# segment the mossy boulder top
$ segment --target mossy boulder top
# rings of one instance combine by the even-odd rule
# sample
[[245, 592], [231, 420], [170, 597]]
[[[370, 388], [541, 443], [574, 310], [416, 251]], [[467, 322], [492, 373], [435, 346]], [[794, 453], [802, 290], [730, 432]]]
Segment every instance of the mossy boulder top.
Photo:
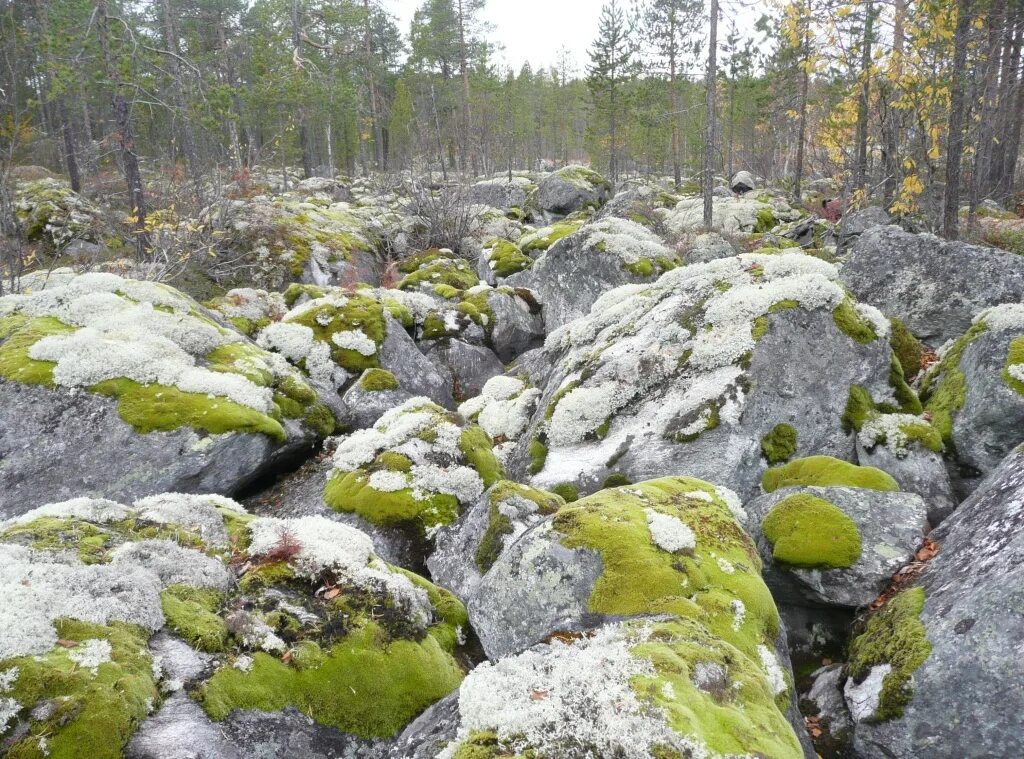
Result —
[[[132, 498], [171, 488], [206, 486], [230, 493], [277, 457], [333, 432], [334, 414], [318, 400], [318, 391], [280, 357], [259, 348], [235, 331], [223, 326], [194, 301], [168, 286], [96, 273], [57, 278], [52, 286], [0, 298], [0, 450], [5, 454], [0, 514], [9, 514], [84, 490], [94, 494]], [[50, 468], [55, 460], [63, 461], [62, 477], [53, 478]], [[53, 414], [64, 415], [66, 423], [54, 426]]]
[[[779, 602], [798, 605], [819, 604], [852, 608], [867, 605], [885, 588], [893, 574], [911, 559], [924, 537], [927, 526], [927, 511], [923, 499], [916, 494], [831, 483], [825, 486], [786, 485], [743, 504], [749, 516], [748, 528], [757, 545], [765, 565], [765, 579]], [[851, 476], [852, 481], [869, 481], [868, 477]], [[866, 469], [847, 465], [853, 470]]]
[[[632, 481], [678, 473], [724, 482], [747, 498], [755, 492], [762, 472], [781, 455], [798, 456], [808, 451], [852, 460], [855, 446], [844, 421], [851, 386], [863, 387], [877, 402], [895, 410], [920, 402], [893, 367], [893, 354], [887, 340], [890, 323], [875, 309], [855, 302], [839, 287], [836, 266], [802, 253], [785, 251], [774, 254], [748, 254], [672, 269], [652, 283], [622, 286], [599, 297], [589, 314], [550, 333], [545, 344], [546, 359], [553, 368], [547, 375], [539, 407], [508, 465], [514, 476], [534, 475], [530, 484], [547, 489], [569, 482], [583, 493], [592, 492], [612, 474], [622, 474]], [[765, 442], [781, 424], [793, 428], [785, 446], [772, 447], [771, 461], [765, 457]]]
[[14, 184], [14, 212], [29, 240], [42, 240], [58, 251], [74, 239], [100, 243], [105, 226], [103, 210], [73, 191], [64, 181], [53, 178], [42, 178], [31, 181], [19, 181]]
[[1013, 654], [1024, 645], [1024, 631], [1019, 622], [1024, 593], [1021, 577], [1022, 532], [1019, 528], [1024, 491], [1024, 450], [1013, 450], [958, 509], [931, 534], [939, 549], [914, 582], [866, 620], [854, 633], [846, 675], [847, 702], [855, 716], [854, 744], [865, 752], [883, 744], [891, 756], [907, 759], [929, 753], [936, 747], [946, 756], [999, 756], [1019, 745], [1019, 732], [1024, 729], [1024, 703], [1018, 688], [1007, 686], [1024, 678], [1021, 658]]
[[358, 431], [341, 439], [334, 453], [333, 467], [323, 496], [327, 504], [337, 511], [353, 513], [375, 525], [400, 528], [430, 537], [439, 527], [454, 522], [463, 507], [472, 503], [488, 488], [504, 476], [503, 467], [493, 453], [493, 441], [479, 426], [467, 424], [465, 420], [422, 397], [415, 397], [388, 411], [370, 428]]
[[[463, 675], [453, 656], [468, 618], [456, 597], [375, 557], [371, 540], [358, 530], [321, 518], [280, 519], [254, 517], [226, 497], [171, 494], [143, 498], [130, 506], [88, 497], [46, 506], [0, 525], [0, 587], [8, 600], [0, 611], [0, 731], [11, 751], [48, 751], [51, 756], [119, 757], [135, 731], [166, 730], [170, 724], [201, 732], [221, 720], [230, 732], [240, 710], [260, 710], [268, 721], [287, 707], [297, 709], [327, 730], [338, 751], [353, 742], [379, 741], [391, 737], [422, 710], [457, 687]], [[167, 633], [174, 634], [179, 651], [165, 659]], [[160, 642], [150, 649], [150, 635], [162, 629]]]
[[[536, 291], [544, 305], [545, 328], [550, 331], [586, 314], [599, 296], [613, 288], [631, 283], [652, 282], [663, 273], [680, 265], [681, 261], [659, 236], [635, 221], [614, 216], [609, 216], [577, 227], [544, 249], [530, 268], [508, 277], [508, 284], [527, 287]], [[525, 236], [520, 241], [522, 252], [528, 254], [532, 238]], [[557, 224], [552, 230], [550, 237], [560, 233]], [[560, 225], [567, 227], [568, 220]]]

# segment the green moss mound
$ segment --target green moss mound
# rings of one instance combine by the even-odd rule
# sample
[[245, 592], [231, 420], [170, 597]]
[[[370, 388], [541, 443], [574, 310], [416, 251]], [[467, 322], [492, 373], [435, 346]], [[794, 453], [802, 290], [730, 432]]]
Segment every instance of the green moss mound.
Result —
[[[148, 633], [134, 626], [116, 622], [104, 626], [64, 618], [56, 622], [57, 637], [71, 647], [57, 646], [46, 654], [5, 660], [0, 667], [0, 673], [16, 666], [20, 672], [8, 696], [26, 707], [27, 733], [18, 737], [7, 750], [7, 757], [49, 757], [53, 759], [77, 759], [81, 757], [100, 759], [117, 759], [122, 756], [122, 750], [159, 696], [153, 673], [152, 660], [147, 649]], [[106, 640], [111, 646], [111, 661], [97, 665], [95, 672], [76, 663], [69, 656], [76, 643], [94, 639]], [[54, 708], [33, 714], [31, 708], [40, 703], [50, 703]]]
[[790, 495], [777, 503], [765, 517], [761, 526], [765, 536], [773, 547], [773, 559], [779, 564], [801, 568], [834, 569], [852, 566], [859, 559], [862, 550], [860, 532], [851, 518], [827, 500], [805, 493]]
[[228, 628], [217, 612], [223, 601], [223, 593], [207, 588], [196, 588], [185, 585], [173, 585], [161, 592], [161, 606], [169, 628], [173, 630], [194, 647], [207, 652], [219, 652], [225, 649], [228, 638]]
[[952, 432], [954, 415], [965, 405], [967, 389], [966, 377], [960, 367], [961, 361], [965, 350], [989, 328], [983, 321], [975, 324], [948, 349], [939, 363], [932, 367], [922, 380], [921, 395], [925, 410], [930, 413], [933, 425], [939, 432], [944, 442], [952, 447]]
[[909, 382], [919, 373], [923, 351], [923, 346], [900, 319], [892, 318], [890, 322], [891, 327], [890, 344], [896, 357], [900, 364], [904, 380]]
[[836, 325], [842, 332], [859, 343], [868, 344], [877, 339], [877, 334], [870, 324], [862, 318], [856, 309], [853, 300], [847, 297], [833, 312], [833, 318]]
[[464, 676], [451, 655], [435, 637], [429, 634], [420, 641], [406, 640], [384, 642], [378, 625], [368, 624], [312, 659], [318, 665], [306, 668], [292, 666], [264, 653], [255, 653], [250, 671], [244, 672], [231, 666], [222, 667], [202, 688], [200, 697], [203, 707], [213, 719], [222, 720], [234, 709], [254, 709], [274, 711], [293, 706], [323, 724], [363, 738], [386, 738], [395, 734], [427, 707], [455, 690]]
[[354, 513], [379, 526], [413, 526], [423, 533], [434, 526], [452, 524], [459, 515], [459, 504], [455, 496], [437, 493], [421, 499], [414, 497], [412, 488], [383, 493], [369, 486], [369, 475], [359, 471], [342, 474], [335, 474], [329, 479], [324, 492], [324, 498], [327, 504], [337, 511]]
[[463, 291], [471, 288], [480, 283], [477, 275], [465, 261], [442, 257], [420, 265], [400, 280], [397, 286], [399, 290], [418, 290], [421, 284], [426, 284], [434, 287], [445, 286], [455, 291]]
[[486, 243], [490, 248], [488, 255], [488, 261], [492, 272], [499, 278], [504, 278], [532, 267], [533, 259], [523, 253], [516, 244], [506, 240], [495, 239]]
[[899, 484], [887, 473], [874, 467], [860, 466], [829, 456], [811, 456], [792, 461], [782, 466], [772, 468], [767, 470], [762, 477], [762, 488], [767, 492], [773, 492], [780, 488], [794, 486], [806, 487], [811, 486], [825, 487], [834, 486], [860, 488], [883, 491], [899, 491]]
[[1009, 371], [1010, 367], [1024, 364], [1024, 337], [1017, 337], [1010, 341], [1008, 349], [1007, 358], [1001, 376], [1010, 388], [1020, 395], [1024, 395], [1024, 382], [1011, 375]]
[[926, 661], [932, 649], [920, 617], [925, 601], [924, 588], [916, 587], [900, 592], [869, 617], [861, 633], [852, 639], [847, 666], [847, 674], [855, 680], [863, 680], [873, 666], [888, 664], [893, 667], [883, 680], [875, 721], [882, 721], [900, 717], [913, 695], [911, 677], [914, 671]]
[[771, 464], [777, 464], [790, 460], [796, 452], [798, 435], [797, 431], [793, 426], [783, 423], [776, 426], [762, 438], [761, 445], [762, 455]]
[[382, 369], [369, 369], [364, 372], [359, 381], [359, 386], [364, 390], [371, 392], [377, 392], [394, 390], [398, 390], [401, 385], [393, 373]]

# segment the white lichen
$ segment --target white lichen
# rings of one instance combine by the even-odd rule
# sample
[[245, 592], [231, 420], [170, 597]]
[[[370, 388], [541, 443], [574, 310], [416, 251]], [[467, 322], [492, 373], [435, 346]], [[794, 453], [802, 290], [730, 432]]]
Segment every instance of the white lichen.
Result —
[[692, 552], [696, 547], [696, 538], [691, 528], [676, 517], [647, 508], [645, 513], [652, 540], [659, 548], [671, 553], [683, 551]]

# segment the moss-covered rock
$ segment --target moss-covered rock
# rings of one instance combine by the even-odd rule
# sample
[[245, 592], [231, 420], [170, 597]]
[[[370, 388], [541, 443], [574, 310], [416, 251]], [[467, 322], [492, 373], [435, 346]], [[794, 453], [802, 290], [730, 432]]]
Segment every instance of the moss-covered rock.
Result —
[[775, 426], [762, 438], [761, 445], [762, 454], [769, 464], [777, 464], [785, 462], [792, 458], [797, 449], [798, 435], [797, 430], [791, 425], [783, 423]]
[[29, 240], [43, 241], [55, 251], [59, 251], [72, 240], [78, 239], [96, 243], [102, 240], [106, 227], [101, 209], [71, 190], [67, 184], [57, 179], [45, 177], [34, 180], [15, 183], [14, 211], [24, 233]]
[[517, 244], [506, 240], [494, 239], [487, 243], [484, 252], [489, 269], [499, 278], [504, 278], [529, 268], [533, 264], [533, 259], [523, 253]]
[[861, 537], [856, 524], [836, 506], [821, 498], [806, 493], [789, 496], [775, 505], [762, 522], [762, 531], [773, 547], [773, 558], [778, 564], [803, 568], [834, 569], [852, 566], [861, 555]]
[[784, 465], [768, 469], [762, 477], [762, 487], [765, 492], [773, 492], [781, 488], [796, 486], [816, 486], [823, 487], [836, 486], [862, 488], [884, 491], [899, 491], [899, 485], [889, 474], [876, 468], [860, 466], [829, 456], [811, 456], [792, 461]]
[[333, 470], [324, 493], [328, 505], [339, 511], [352, 512], [377, 525], [406, 527], [422, 533], [452, 522], [458, 517], [461, 507], [478, 498], [485, 489], [503, 477], [503, 468], [492, 452], [493, 441], [476, 425], [467, 425], [456, 416], [423, 398], [413, 398], [383, 415], [371, 429], [359, 431], [342, 440], [335, 453]]

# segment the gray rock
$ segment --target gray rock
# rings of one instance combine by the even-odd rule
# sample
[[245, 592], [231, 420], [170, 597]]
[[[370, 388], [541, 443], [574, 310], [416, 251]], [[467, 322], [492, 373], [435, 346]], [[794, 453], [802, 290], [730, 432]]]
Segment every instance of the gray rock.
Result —
[[588, 610], [588, 600], [595, 583], [602, 572], [602, 562], [598, 553], [589, 549], [570, 549], [559, 543], [559, 536], [548, 519], [529, 530], [500, 556], [491, 569], [480, 581], [476, 592], [467, 604], [471, 622], [489, 658], [500, 658], [521, 651], [559, 631], [577, 631], [595, 628], [607, 619]]
[[318, 724], [292, 706], [278, 712], [271, 713], [237, 709], [222, 723], [227, 736], [236, 746], [243, 748], [243, 755], [248, 759], [380, 759], [391, 756], [390, 741], [378, 741], [361, 739]]
[[1002, 303], [1018, 302], [1024, 299], [1024, 258], [1005, 251], [958, 242], [946, 242], [932, 235], [907, 233], [894, 226], [869, 228], [854, 244], [844, 263], [841, 274], [843, 281], [859, 299], [879, 308], [890, 317], [898, 317], [920, 339], [935, 347], [966, 332], [974, 316], [987, 307]]
[[528, 194], [533, 185], [532, 181], [524, 177], [515, 176], [510, 183], [507, 177], [496, 178], [477, 182], [469, 187], [467, 193], [467, 200], [472, 204], [484, 205], [500, 209], [505, 212], [514, 207], [521, 208], [525, 206]]
[[171, 695], [152, 716], [143, 721], [125, 749], [126, 759], [243, 759], [252, 756], [244, 745], [239, 745], [227, 735], [223, 725], [211, 721], [200, 705], [181, 690]]
[[553, 367], [550, 356], [543, 348], [539, 347], [528, 351], [522, 354], [508, 366], [508, 373], [513, 376], [522, 375], [526, 377], [530, 385], [536, 387], [544, 387]]
[[589, 206], [598, 207], [606, 201], [611, 189], [609, 184], [595, 172], [579, 166], [568, 166], [546, 176], [538, 182], [537, 189], [533, 196], [532, 203], [544, 213], [553, 216], [565, 216]]
[[410, 723], [394, 742], [393, 756], [405, 759], [434, 759], [456, 736], [460, 722], [459, 703], [459, 692], [456, 691], [430, 707], [414, 721]]
[[[756, 498], [744, 505], [749, 517], [747, 526], [756, 542], [764, 564], [764, 577], [778, 603], [831, 605], [854, 607], [863, 606], [873, 601], [888, 583], [892, 575], [911, 558], [923, 539], [927, 520], [924, 501], [915, 494], [840, 487], [787, 487]], [[852, 567], [837, 569], [803, 569], [786, 567], [773, 562], [772, 547], [761, 531], [761, 523], [776, 504], [788, 497], [799, 493], [804, 493], [829, 501], [854, 521], [861, 536], [863, 553]]]
[[871, 229], [890, 225], [892, 220], [890, 216], [882, 207], [870, 206], [844, 215], [842, 225], [842, 238], [844, 243], [853, 241], [849, 239], [858, 237]]
[[734, 175], [730, 183], [730, 189], [737, 194], [742, 194], [756, 188], [757, 184], [755, 179], [749, 171], [741, 170]]
[[718, 233], [712, 232], [699, 235], [695, 237], [689, 248], [684, 254], [685, 261], [689, 264], [707, 262], [736, 255], [738, 251], [725, 239]]
[[862, 466], [872, 466], [889, 473], [898, 483], [902, 491], [916, 494], [924, 498], [929, 524], [935, 527], [955, 509], [959, 500], [954, 495], [947, 466], [941, 454], [930, 451], [917, 444], [913, 445], [905, 456], [900, 456], [889, 447], [881, 444], [867, 450], [858, 440], [857, 449], [857, 463]]
[[530, 291], [521, 290], [511, 293], [501, 290], [494, 290], [488, 294], [488, 303], [494, 315], [494, 323], [490, 327], [489, 338], [491, 346], [501, 361], [506, 363], [511, 361], [520, 354], [542, 344], [545, 336], [544, 321], [541, 315], [541, 308]]
[[414, 396], [401, 388], [394, 390], [367, 390], [357, 380], [344, 394], [342, 399], [348, 411], [346, 422], [351, 429], [363, 429], [371, 426], [389, 409], [399, 405]]
[[[120, 418], [115, 400], [84, 391], [20, 384], [0, 378], [0, 519], [13, 517], [41, 505], [81, 496], [102, 497], [124, 502], [164, 492], [235, 494], [267, 472], [313, 448], [315, 441], [310, 431], [295, 422], [286, 422], [289, 441], [281, 447], [262, 434], [246, 433], [207, 434], [184, 427], [175, 431], [140, 434]], [[53, 474], [58, 461], [59, 477]]]
[[386, 337], [379, 350], [380, 362], [381, 366], [394, 374], [399, 382], [401, 390], [413, 396], [424, 396], [447, 408], [454, 408], [451, 379], [443, 375], [434, 364], [422, 352], [400, 323], [388, 316]]
[[823, 748], [839, 756], [847, 755], [852, 737], [853, 725], [843, 694], [843, 669], [841, 664], [831, 664], [812, 673], [813, 683], [808, 693], [803, 697], [803, 701], [811, 706], [813, 713], [818, 716], [820, 728], [824, 731], [824, 735], [815, 741], [816, 747]]
[[454, 338], [447, 340], [436, 341], [428, 350], [427, 356], [444, 375], [451, 378], [449, 383], [455, 390], [460, 399], [472, 397], [479, 394], [483, 386], [489, 379], [505, 372], [504, 366], [491, 349], [478, 345], [473, 345]]
[[1020, 611], [1024, 606], [1024, 534], [1019, 527], [1024, 516], [1024, 449], [1015, 449], [932, 535], [941, 548], [914, 584], [924, 590], [924, 607], [919, 617], [932, 650], [923, 664], [911, 674], [912, 696], [901, 717], [882, 722], [861, 721], [855, 727], [855, 746], [859, 756], [882, 756], [904, 759], [927, 756], [941, 759], [967, 757], [1004, 757], [1024, 755], [1024, 692], [1016, 685], [1024, 679], [1024, 659], [1018, 654], [1024, 647], [1024, 629]]
[[188, 686], [210, 674], [216, 666], [215, 657], [192, 648], [189, 644], [165, 631], [160, 631], [149, 640], [149, 648], [155, 662], [158, 662], [162, 673], [162, 680], [165, 684], [173, 683], [179, 688]]

